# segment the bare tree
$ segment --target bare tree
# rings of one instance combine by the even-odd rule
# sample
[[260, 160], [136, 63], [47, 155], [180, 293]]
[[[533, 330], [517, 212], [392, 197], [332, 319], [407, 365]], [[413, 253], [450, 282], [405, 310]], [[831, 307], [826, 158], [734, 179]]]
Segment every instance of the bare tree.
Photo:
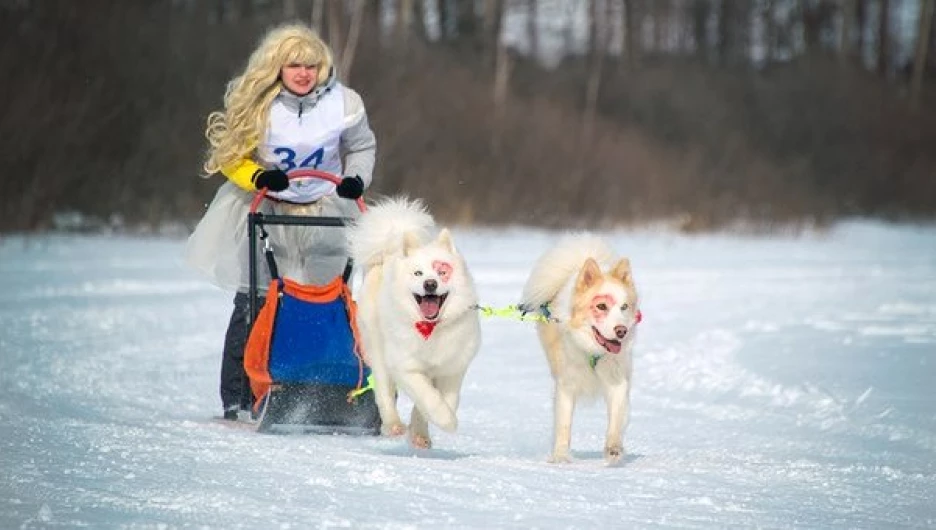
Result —
[[877, 71], [882, 77], [886, 77], [889, 71], [890, 39], [889, 31], [890, 19], [890, 0], [879, 0], [880, 11], [878, 20], [877, 59], [876, 65]]
[[664, 53], [667, 46], [669, 32], [671, 13], [669, 0], [656, 0], [652, 2], [651, 15], [653, 18], [653, 44], [655, 53], [660, 54]]
[[503, 22], [504, 0], [484, 0], [483, 11], [483, 21], [482, 30], [479, 34], [480, 47], [484, 52], [484, 60], [487, 67], [497, 62], [498, 45]]
[[581, 142], [583, 148], [579, 150], [584, 154], [584, 150], [590, 145], [594, 130], [594, 123], [596, 118], [598, 94], [601, 84], [606, 53], [610, 39], [609, 17], [601, 13], [598, 7], [598, 0], [589, 0], [590, 31], [594, 34], [589, 40], [592, 46], [589, 52], [589, 65], [586, 85], [585, 106], [583, 116]]
[[291, 19], [296, 16], [297, 12], [296, 0], [283, 0], [283, 17], [286, 19]]
[[838, 48], [839, 58], [844, 59], [850, 56], [852, 52], [852, 42], [854, 39], [857, 4], [855, 0], [841, 0], [842, 10], [842, 26], [839, 35]]
[[[513, 64], [501, 31], [497, 29], [492, 33], [495, 49], [494, 68], [493, 95], [495, 126], [493, 137], [493, 148], [495, 152], [499, 149], [501, 141], [501, 120], [503, 119], [508, 97], [510, 78]], [[504, 16], [505, 2], [499, 0], [495, 6], [498, 11], [495, 15], [495, 19], [502, 21]], [[496, 22], [495, 26], [499, 26], [502, 22]]]
[[364, 6], [365, 0], [353, 0], [352, 10], [347, 39], [343, 47], [341, 55], [340, 74], [345, 83], [350, 83], [350, 75], [359, 38], [364, 11]]
[[504, 140], [507, 117], [506, 109], [509, 97], [509, 89], [513, 66], [513, 59], [509, 52], [503, 36], [502, 26], [507, 3], [503, 0], [487, 0], [485, 9], [493, 9], [494, 13], [486, 12], [485, 17], [486, 23], [491, 26], [487, 32], [494, 48], [493, 58], [494, 70], [492, 87], [493, 113], [490, 147], [491, 152], [496, 156], [500, 155], [504, 146]]
[[820, 32], [822, 23], [820, 10], [821, 2], [817, 5], [809, 0], [800, 0], [798, 5], [803, 31], [803, 36], [804, 52], [807, 57], [817, 52], [820, 44]]
[[342, 16], [343, 0], [330, 0], [326, 12], [326, 17], [328, 25], [327, 39], [331, 48], [337, 53], [341, 54], [342, 26], [343, 25]]
[[400, 45], [405, 49], [412, 22], [413, 12], [413, 0], [397, 0], [397, 6], [395, 24], [395, 39], [398, 45]]
[[776, 46], [778, 29], [774, 13], [774, 9], [776, 4], [776, 0], [766, 0], [761, 14], [763, 23], [764, 31], [763, 42], [764, 40], [764, 50], [765, 60], [769, 63], [773, 61], [776, 56]]
[[855, 54], [860, 65], [864, 64], [866, 37], [866, 33], [868, 22], [868, 0], [856, 0], [856, 21], [855, 19], [856, 31]]
[[750, 7], [749, 2], [737, 2], [729, 0], [723, 0], [718, 11], [718, 34], [717, 53], [720, 64], [747, 63], [750, 57], [748, 46]]
[[437, 0], [438, 30], [439, 39], [445, 41], [451, 36], [449, 29], [451, 26], [452, 15], [449, 2], [448, 0]]
[[312, 7], [311, 24], [314, 30], [321, 35], [324, 29], [324, 18], [325, 0], [312, 0]]
[[538, 21], [539, 4], [539, 0], [527, 0], [527, 34], [530, 50], [530, 56], [535, 59], [539, 57], [540, 49]]
[[691, 5], [692, 13], [691, 18], [693, 22], [693, 32], [695, 44], [695, 49], [697, 56], [703, 59], [707, 58], [710, 46], [708, 35], [708, 21], [711, 11], [711, 7], [710, 0], [693, 0]]
[[624, 33], [624, 44], [627, 57], [627, 63], [631, 66], [635, 65], [639, 59], [640, 47], [640, 42], [638, 18], [637, 9], [635, 5], [636, 0], [623, 0], [622, 9]]
[[[838, 7], [830, 0], [800, 0], [799, 6], [801, 23], [803, 28], [804, 52], [807, 58], [823, 53], [823, 34], [835, 32], [833, 21]], [[848, 22], [846, 18], [843, 22], [843, 28], [839, 33], [844, 36]], [[845, 37], [839, 37], [840, 45]]]
[[729, 55], [734, 45], [733, 38], [734, 34], [733, 29], [733, 15], [737, 6], [734, 2], [723, 0], [718, 13], [718, 40], [717, 51], [718, 59], [721, 64], [725, 64], [729, 59]]
[[588, 23], [587, 46], [587, 52], [589, 55], [593, 54], [597, 50], [598, 34], [598, 20], [599, 16], [598, 11], [598, 0], [588, 0]]
[[934, 0], [921, 0], [919, 13], [917, 43], [914, 61], [911, 85], [911, 103], [914, 108], [919, 108], [922, 89], [923, 76], [926, 69], [930, 36], [934, 15]]
[[483, 36], [479, 30], [479, 20], [474, 8], [475, 4], [474, 0], [470, 1], [465, 1], [455, 2], [455, 25], [456, 37], [461, 43], [473, 45], [481, 48]]

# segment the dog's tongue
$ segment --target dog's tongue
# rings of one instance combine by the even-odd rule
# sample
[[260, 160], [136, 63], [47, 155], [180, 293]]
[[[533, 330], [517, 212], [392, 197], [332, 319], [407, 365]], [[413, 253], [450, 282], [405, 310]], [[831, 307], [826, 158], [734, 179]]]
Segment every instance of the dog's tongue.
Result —
[[440, 302], [438, 297], [430, 296], [424, 296], [419, 303], [420, 312], [425, 319], [433, 319], [437, 317], [440, 311]]
[[597, 329], [598, 328], [593, 328], [594, 337], [597, 341], [604, 349], [610, 353], [615, 354], [619, 354], [622, 348], [622, 345], [620, 341], [608, 339], [601, 334]]

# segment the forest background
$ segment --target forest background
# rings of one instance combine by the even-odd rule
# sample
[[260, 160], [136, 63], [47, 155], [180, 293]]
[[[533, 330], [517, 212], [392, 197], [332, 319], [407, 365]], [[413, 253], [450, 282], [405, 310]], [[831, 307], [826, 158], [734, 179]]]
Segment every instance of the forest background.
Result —
[[762, 228], [821, 225], [852, 216], [917, 221], [936, 218], [936, 27], [932, 0], [0, 0], [0, 72], [0, 133], [3, 170], [0, 174], [0, 233], [64, 228], [159, 231], [168, 226], [192, 228], [223, 179], [198, 177], [205, 152], [204, 126], [207, 113], [220, 107], [226, 82], [242, 69], [251, 50], [269, 26], [296, 18], [313, 23], [334, 49], [341, 78], [362, 94], [378, 139], [378, 164], [371, 195], [401, 193], [423, 198], [441, 221], [461, 224], [560, 227], [616, 227], [668, 222], [683, 231], [703, 231], [741, 225]]

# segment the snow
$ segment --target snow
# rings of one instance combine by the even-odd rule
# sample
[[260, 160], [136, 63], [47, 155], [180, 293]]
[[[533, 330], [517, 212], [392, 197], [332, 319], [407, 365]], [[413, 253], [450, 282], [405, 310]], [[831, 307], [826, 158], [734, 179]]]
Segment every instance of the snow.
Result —
[[[233, 295], [216, 289], [182, 265], [183, 239], [83, 235], [4, 238], [0, 247], [0, 528], [647, 528], [934, 528], [936, 517], [936, 227], [852, 221], [825, 232], [794, 236], [681, 235], [653, 230], [605, 233], [614, 247], [631, 258], [645, 316], [637, 340], [631, 423], [625, 436], [628, 454], [621, 466], [607, 467], [602, 460], [604, 413], [601, 403], [582, 403], [575, 415], [572, 464], [547, 464], [551, 441], [551, 381], [531, 323], [484, 319], [482, 349], [468, 373], [456, 435], [433, 430], [435, 449], [416, 452], [399, 439], [257, 434], [211, 422], [220, 411], [217, 389], [221, 346]], [[560, 234], [528, 229], [465, 229], [453, 232], [480, 286], [482, 304], [500, 306], [515, 303], [532, 262]]]

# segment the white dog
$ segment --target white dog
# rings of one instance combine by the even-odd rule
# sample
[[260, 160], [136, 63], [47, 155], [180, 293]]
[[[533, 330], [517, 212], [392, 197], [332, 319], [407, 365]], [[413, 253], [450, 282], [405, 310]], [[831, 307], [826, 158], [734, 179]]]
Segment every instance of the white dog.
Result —
[[539, 340], [546, 354], [555, 384], [554, 407], [554, 441], [551, 462], [569, 462], [572, 417], [577, 398], [602, 395], [607, 405], [607, 427], [604, 455], [609, 464], [619, 461], [623, 454], [623, 434], [629, 420], [629, 399], [632, 368], [632, 348], [635, 337], [635, 327], [640, 319], [637, 296], [628, 259], [616, 257], [605, 242], [592, 234], [567, 235], [537, 261], [524, 288], [522, 305], [526, 310], [539, 311], [546, 320], [537, 324]]
[[480, 347], [480, 327], [474, 283], [448, 229], [439, 231], [434, 220], [420, 201], [403, 198], [391, 198], [373, 205], [351, 226], [348, 234], [350, 255], [363, 270], [363, 282], [357, 295], [358, 321], [364, 353], [370, 364], [374, 378], [375, 399], [381, 416], [383, 434], [400, 435], [406, 431], [397, 412], [396, 397], [397, 388], [409, 396], [414, 404], [410, 419], [409, 438], [413, 446], [423, 448], [431, 447], [427, 419], [449, 433], [457, 429], [457, 411], [462, 383], [469, 365]]

